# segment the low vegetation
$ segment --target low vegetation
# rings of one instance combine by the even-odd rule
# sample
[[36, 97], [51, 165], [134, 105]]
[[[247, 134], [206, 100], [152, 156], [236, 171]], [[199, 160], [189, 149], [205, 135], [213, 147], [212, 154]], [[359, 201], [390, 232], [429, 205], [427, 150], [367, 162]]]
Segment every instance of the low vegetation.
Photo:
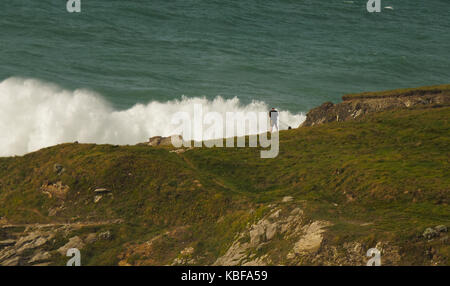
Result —
[[402, 89], [398, 89], [386, 91], [374, 92], [365, 92], [361, 93], [344, 95], [343, 98], [344, 101], [349, 100], [363, 98], [381, 98], [385, 97], [406, 96], [421, 96], [427, 94], [433, 94], [450, 93], [450, 85], [446, 84], [446, 85], [431, 86], [427, 86], [415, 88]]
[[[353, 264], [349, 261], [334, 260], [327, 253], [327, 246], [334, 246], [339, 252], [346, 243], [356, 242], [368, 249], [381, 242], [398, 248], [400, 258], [391, 264], [421, 265], [440, 264], [449, 265], [450, 248], [445, 234], [433, 240], [423, 238], [422, 234], [426, 228], [450, 224], [450, 209], [448, 205], [450, 194], [449, 148], [450, 144], [450, 107], [439, 107], [384, 111], [347, 122], [337, 122], [285, 131], [280, 133], [280, 155], [274, 159], [259, 159], [259, 148], [195, 148], [182, 153], [173, 153], [166, 147], [97, 145], [87, 144], [64, 144], [48, 148], [20, 157], [0, 158], [0, 214], [3, 224], [26, 227], [34, 224], [79, 225], [63, 233], [55, 227], [55, 237], [42, 247], [53, 254], [50, 263], [58, 265], [65, 263], [66, 258], [55, 251], [75, 235], [84, 239], [91, 233], [111, 233], [106, 239], [99, 239], [84, 246], [82, 253], [84, 265], [133, 265], [212, 264], [237, 240], [236, 236], [270, 212], [287, 196], [292, 197], [289, 208], [300, 207], [305, 215], [304, 221], [329, 221], [319, 253], [322, 260], [311, 260], [310, 256], [285, 258], [291, 247], [282, 235], [274, 236], [273, 243], [279, 253], [270, 252], [270, 247], [262, 245], [257, 252], [258, 256], [268, 255], [272, 264], [327, 264], [337, 261], [341, 264]], [[67, 192], [52, 196], [42, 190], [54, 185], [67, 187]], [[96, 195], [95, 190], [101, 188], [108, 190], [108, 194]], [[423, 88], [409, 92], [431, 92]], [[248, 237], [242, 236], [242, 243], [249, 241]], [[5, 239], [9, 236], [0, 232], [1, 237]]]

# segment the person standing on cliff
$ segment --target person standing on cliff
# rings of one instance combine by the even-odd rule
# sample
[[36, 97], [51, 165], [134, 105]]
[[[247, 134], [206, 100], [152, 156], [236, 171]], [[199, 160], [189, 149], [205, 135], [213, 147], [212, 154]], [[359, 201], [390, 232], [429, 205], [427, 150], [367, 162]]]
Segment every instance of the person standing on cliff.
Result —
[[271, 124], [271, 133], [275, 132], [275, 128], [277, 132], [279, 131], [278, 122], [278, 111], [273, 107], [269, 112], [269, 116]]

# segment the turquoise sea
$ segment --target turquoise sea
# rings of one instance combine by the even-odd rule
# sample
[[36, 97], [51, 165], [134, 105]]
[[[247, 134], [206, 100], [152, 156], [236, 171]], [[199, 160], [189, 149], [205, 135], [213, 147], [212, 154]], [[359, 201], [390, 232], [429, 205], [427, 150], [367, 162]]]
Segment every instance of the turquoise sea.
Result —
[[[382, 13], [367, 13], [365, 0], [342, 1], [328, 0], [172, 0], [81, 0], [82, 13], [67, 13], [65, 0], [13, 0], [0, 2], [0, 120], [0, 132], [16, 139], [1, 143], [0, 148], [7, 149], [3, 154], [20, 153], [65, 140], [84, 138], [86, 130], [78, 130], [52, 138], [43, 138], [62, 125], [67, 133], [73, 128], [57, 119], [64, 117], [67, 122], [75, 119], [66, 115], [71, 112], [79, 116], [93, 110], [66, 110], [58, 117], [47, 118], [42, 114], [59, 114], [53, 109], [67, 105], [57, 102], [58, 97], [37, 98], [42, 94], [49, 94], [60, 89], [69, 93], [63, 101], [69, 103], [80, 89], [94, 93], [103, 101], [98, 104], [106, 109], [105, 114], [127, 112], [138, 104], [153, 104], [151, 110], [167, 108], [167, 112], [177, 110], [167, 101], [180, 100], [179, 105], [193, 98], [202, 98], [209, 102], [215, 98], [224, 101], [237, 97], [232, 104], [246, 107], [256, 100], [263, 106], [274, 106], [289, 113], [291, 122], [298, 115], [326, 101], [338, 102], [343, 94], [449, 83], [450, 77], [450, 0], [382, 0]], [[87, 140], [103, 142], [113, 141], [105, 134], [86, 136]], [[75, 105], [95, 107], [97, 103], [80, 100]], [[163, 132], [152, 126], [145, 135], [156, 135]], [[10, 149], [21, 140], [28, 143], [19, 150]], [[22, 126], [36, 122], [48, 122], [49, 126], [36, 123], [24, 131]], [[25, 105], [32, 95], [36, 102], [22, 108], [16, 105]], [[32, 84], [16, 80], [18, 78], [36, 80]], [[132, 118], [139, 117], [139, 112], [133, 112]], [[43, 142], [35, 147], [33, 142]], [[17, 94], [28, 94], [24, 98]]]

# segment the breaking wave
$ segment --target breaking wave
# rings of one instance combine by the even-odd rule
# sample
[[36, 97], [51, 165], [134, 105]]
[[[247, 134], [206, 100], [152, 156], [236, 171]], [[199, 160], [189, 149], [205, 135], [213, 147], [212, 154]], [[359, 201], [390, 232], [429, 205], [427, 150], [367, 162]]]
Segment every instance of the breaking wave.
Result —
[[[174, 128], [171, 124], [171, 118], [176, 112], [183, 111], [193, 115], [194, 104], [202, 104], [203, 112], [215, 111], [224, 115], [228, 112], [260, 112], [269, 110], [266, 103], [259, 101], [255, 101], [247, 105], [242, 105], [238, 98], [228, 99], [217, 97], [212, 100], [199, 97], [190, 98], [184, 97], [178, 100], [163, 102], [152, 101], [146, 104], [137, 104], [127, 110], [116, 110], [104, 99], [100, 95], [88, 90], [79, 89], [72, 91], [62, 89], [56, 85], [33, 79], [10, 78], [0, 82], [0, 156], [22, 155], [46, 147], [66, 142], [94, 143], [103, 144], [134, 144], [147, 141], [150, 136], [170, 136]], [[288, 125], [296, 128], [306, 117], [302, 114], [292, 114], [287, 111], [280, 111], [281, 129], [286, 129]], [[255, 130], [246, 130], [246, 134], [255, 134]]]

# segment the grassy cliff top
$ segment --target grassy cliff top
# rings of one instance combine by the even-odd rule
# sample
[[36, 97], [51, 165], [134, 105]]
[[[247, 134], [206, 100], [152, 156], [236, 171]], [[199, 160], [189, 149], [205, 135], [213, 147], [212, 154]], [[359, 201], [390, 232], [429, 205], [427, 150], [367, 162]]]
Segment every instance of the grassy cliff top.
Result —
[[345, 101], [356, 99], [371, 98], [397, 97], [400, 96], [419, 96], [427, 94], [440, 94], [440, 93], [448, 95], [450, 94], [450, 84], [443, 84], [445, 85], [429, 86], [420, 87], [416, 88], [400, 89], [376, 92], [367, 92], [352, 94], [345, 95], [341, 98]]
[[[154, 251], [148, 264], [168, 264], [186, 245], [194, 248], [198, 264], [210, 264], [230, 246], [237, 233], [263, 215], [269, 206], [280, 201], [286, 196], [294, 197], [292, 204], [301, 207], [308, 219], [329, 221], [333, 225], [327, 230], [325, 241], [331, 245], [341, 246], [348, 241], [365, 241], [369, 244], [384, 240], [401, 247], [403, 264], [427, 264], [423, 251], [430, 246], [418, 238], [427, 226], [450, 225], [450, 165], [449, 157], [450, 135], [450, 107], [429, 109], [394, 110], [373, 114], [360, 120], [333, 123], [284, 131], [280, 135], [280, 155], [275, 159], [260, 159], [258, 148], [197, 148], [178, 154], [165, 147], [96, 145], [90, 144], [64, 144], [48, 148], [20, 157], [0, 158], [0, 216], [15, 224], [85, 222], [123, 220], [124, 224], [96, 227], [98, 231], [111, 230], [113, 239], [105, 242], [100, 241], [85, 247], [83, 264], [117, 264], [122, 253], [133, 243], [144, 242], [176, 228], [175, 234], [162, 241]], [[286, 264], [287, 240], [280, 238], [274, 247], [280, 255], [271, 258], [274, 264]], [[59, 197], [46, 195], [42, 187], [64, 185], [66, 194]], [[437, 242], [432, 247], [448, 261], [450, 246]], [[97, 202], [94, 189], [107, 188], [111, 193]], [[55, 172], [55, 163], [64, 168], [62, 172]], [[57, 242], [62, 244], [68, 237], [58, 237]], [[79, 235], [94, 231], [81, 229]], [[137, 261], [143, 257], [137, 256], [132, 259]]]

